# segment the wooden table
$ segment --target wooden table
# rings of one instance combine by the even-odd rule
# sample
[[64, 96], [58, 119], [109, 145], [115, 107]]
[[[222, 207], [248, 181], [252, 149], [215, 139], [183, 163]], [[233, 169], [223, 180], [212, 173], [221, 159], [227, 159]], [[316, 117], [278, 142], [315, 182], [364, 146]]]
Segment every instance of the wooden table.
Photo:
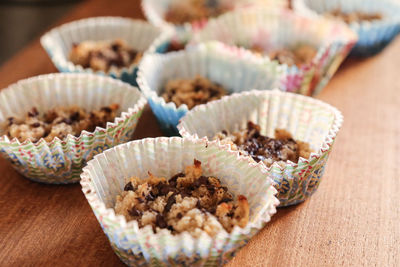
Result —
[[[314, 196], [304, 203], [293, 207], [280, 209], [270, 222], [227, 266], [352, 266], [400, 266], [400, 193], [400, 137], [400, 70], [400, 40], [398, 39], [379, 55], [365, 60], [346, 62], [318, 98], [338, 107], [344, 113], [345, 121], [330, 158], [327, 170], [320, 187]], [[0, 159], [0, 266], [7, 266], [70, 266], [123, 266], [111, 248], [83, 195], [79, 184], [63, 186], [44, 185], [29, 181], [18, 174], [4, 159]], [[57, 71], [36, 39], [32, 44], [15, 56], [0, 69], [0, 89], [20, 79]], [[142, 17], [138, 1], [94, 0], [85, 2], [57, 24], [89, 16], [112, 15]], [[140, 121], [135, 138], [162, 135], [151, 111], [147, 109]]]

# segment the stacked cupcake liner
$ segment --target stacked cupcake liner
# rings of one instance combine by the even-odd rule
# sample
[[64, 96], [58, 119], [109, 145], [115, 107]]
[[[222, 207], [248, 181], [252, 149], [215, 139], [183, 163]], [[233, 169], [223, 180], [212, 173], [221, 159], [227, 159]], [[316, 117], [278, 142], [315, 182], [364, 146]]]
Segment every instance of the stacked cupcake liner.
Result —
[[[154, 25], [164, 28], [172, 27], [181, 32], [195, 32], [199, 30], [204, 27], [208, 23], [208, 19], [185, 23], [181, 25], [175, 25], [165, 20], [166, 15], [171, 6], [175, 2], [179, 2], [176, 0], [142, 0], [141, 4], [143, 12], [147, 20]], [[286, 0], [237, 0], [233, 1], [227, 0], [219, 0], [216, 2], [232, 5], [232, 10], [241, 9], [259, 5], [263, 5], [284, 7], [288, 5]]]
[[193, 78], [197, 75], [201, 75], [223, 86], [229, 93], [238, 92], [255, 88], [263, 89], [267, 90], [279, 86], [280, 81], [283, 79], [284, 69], [275, 62], [271, 62], [269, 59], [257, 57], [248, 51], [234, 47], [230, 47], [218, 42], [208, 42], [195, 46], [187, 47], [187, 50], [162, 55], [158, 54], [148, 55], [144, 58], [139, 66], [138, 76], [137, 80], [140, 88], [146, 97], [164, 133], [170, 135], [176, 135], [178, 132], [176, 128], [180, 118], [184, 116], [188, 110], [187, 106], [184, 104], [178, 107], [172, 102], [166, 103], [161, 96], [163, 88], [168, 80], [180, 78]]
[[[276, 212], [278, 201], [275, 197], [276, 192], [271, 180], [266, 178], [266, 168], [261, 164], [257, 164], [249, 158], [241, 156], [236, 152], [228, 151], [217, 143], [209, 144], [206, 140], [194, 139], [183, 139], [178, 137], [162, 138], [149, 138], [130, 142], [111, 149], [97, 156], [85, 167], [81, 177], [82, 190], [116, 253], [125, 263], [131, 266], [140, 266], [144, 265], [157, 266], [180, 265], [213, 266], [222, 265], [232, 258], [239, 249], [269, 221], [271, 216]], [[204, 175], [212, 175], [219, 178], [223, 184], [227, 186], [234, 195], [242, 194], [247, 197], [250, 209], [250, 215], [249, 222], [245, 228], [235, 227], [230, 234], [224, 231], [211, 238], [205, 232], [196, 239], [186, 232], [174, 235], [166, 229], [155, 233], [150, 226], [139, 228], [137, 221], [126, 222], [125, 216], [115, 215], [114, 208], [116, 196], [123, 191], [124, 186], [131, 176], [146, 177], [148, 171], [158, 177], [169, 177], [180, 172], [188, 165], [192, 165], [194, 158], [201, 161]]]
[[315, 47], [318, 51], [311, 63], [302, 65], [301, 67], [284, 65], [286, 69], [287, 76], [282, 80], [280, 87], [286, 91], [295, 92], [306, 95], [315, 95], [325, 86], [326, 82], [330, 79], [355, 43], [357, 38], [353, 32], [344, 24], [322, 18], [311, 18], [297, 14], [287, 9], [259, 7], [240, 10], [223, 15], [215, 19], [211, 19], [205, 27], [195, 35], [195, 42], [203, 42], [209, 40], [217, 40], [230, 45], [234, 45], [249, 48], [256, 46], [266, 50], [285, 48], [289, 49], [301, 44], [307, 44]]
[[295, 1], [294, 9], [298, 12], [311, 17], [315, 17], [336, 9], [340, 9], [341, 11], [346, 13], [360, 11], [368, 13], [369, 12], [380, 12], [383, 16], [382, 20], [355, 22], [350, 23], [349, 26], [358, 36], [358, 41], [352, 50], [350, 55], [362, 57], [374, 55], [379, 52], [391, 42], [397, 35], [400, 31], [400, 4], [394, 1], [380, 0], [382, 1], [368, 0], [336, 0], [330, 1], [308, 0]]
[[[166, 29], [162, 30], [144, 21], [120, 17], [95, 17], [91, 18], [74, 21], [53, 29], [41, 37], [41, 44], [48, 54], [54, 64], [60, 72], [94, 73], [92, 69], [73, 64], [69, 59], [69, 54], [74, 44], [89, 40], [96, 41], [122, 39], [131, 47], [136, 50], [142, 52], [153, 51], [152, 44], [159, 38], [163, 39], [172, 34], [171, 30]], [[107, 75], [131, 84], [136, 86], [136, 80], [137, 64], [133, 64], [128, 68], [123, 68], [117, 71], [111, 71], [107, 73], [100, 71], [94, 72], [100, 75]]]
[[83, 131], [78, 138], [69, 134], [63, 141], [56, 137], [50, 143], [42, 139], [35, 143], [28, 140], [21, 142], [15, 138], [11, 140], [4, 132], [0, 139], [0, 154], [11, 162], [13, 167], [24, 176], [32, 180], [45, 183], [58, 184], [73, 183], [79, 181], [81, 171], [86, 162], [104, 150], [119, 144], [129, 141], [132, 136], [145, 104], [146, 100], [137, 89], [111, 78], [85, 74], [49, 74], [23, 80], [5, 89], [0, 92], [0, 121], [2, 125], [10, 117], [23, 117], [34, 106], [41, 112], [56, 107], [77, 105], [89, 111], [107, 105], [115, 103], [120, 104], [119, 115], [113, 122], [108, 122], [106, 128], [97, 127], [94, 132]]
[[[302, 202], [316, 191], [322, 178], [328, 157], [343, 119], [341, 113], [334, 107], [312, 98], [290, 93], [281, 92], [276, 91], [254, 91], [231, 95], [210, 103], [196, 107], [183, 118], [178, 126], [180, 133], [183, 137], [202, 138], [206, 137], [209, 141], [219, 132], [225, 130], [232, 132], [246, 128], [247, 121], [251, 121], [261, 126], [261, 133], [273, 137], [275, 129], [285, 129], [290, 132], [295, 140], [300, 140], [308, 143], [314, 152], [308, 159], [300, 158], [297, 164], [288, 160], [284, 165], [275, 162], [268, 170], [268, 176], [274, 180], [281, 206], [293, 205]], [[211, 143], [220, 143], [218, 139]]]

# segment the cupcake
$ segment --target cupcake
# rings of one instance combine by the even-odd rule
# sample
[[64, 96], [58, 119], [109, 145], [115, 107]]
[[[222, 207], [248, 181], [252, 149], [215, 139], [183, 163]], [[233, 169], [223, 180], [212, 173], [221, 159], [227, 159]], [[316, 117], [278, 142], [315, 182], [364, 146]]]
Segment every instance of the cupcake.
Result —
[[84, 19], [68, 23], [54, 29], [42, 36], [41, 43], [55, 65], [60, 72], [78, 72], [93, 73], [110, 76], [131, 84], [136, 86], [136, 76], [137, 66], [145, 52], [152, 49], [152, 43], [159, 38], [163, 38], [171, 33], [169, 29], [165, 29], [164, 33], [158, 28], [151, 25], [144, 21], [118, 17], [93, 17], [95, 18]]
[[157, 54], [147, 55], [140, 64], [137, 79], [140, 88], [147, 98], [152, 109], [164, 133], [171, 135], [178, 133], [176, 126], [180, 118], [191, 108], [198, 104], [202, 104], [219, 98], [224, 95], [254, 88], [268, 89], [278, 86], [282, 79], [283, 71], [276, 62], [254, 56], [246, 50], [233, 47], [229, 47], [217, 42], [210, 42], [189, 47], [186, 50], [163, 55]]
[[183, 137], [206, 138], [211, 141], [225, 146], [228, 150], [237, 151], [242, 155], [247, 156], [256, 162], [260, 162], [268, 168], [268, 177], [272, 177], [275, 186], [278, 191], [277, 197], [280, 201], [280, 206], [294, 205], [303, 201], [315, 192], [321, 180], [328, 157], [342, 122], [342, 115], [337, 109], [316, 99], [295, 94], [274, 90], [272, 91], [254, 91], [235, 94], [207, 104], [199, 106], [190, 111], [182, 118], [178, 127], [180, 133]]
[[333, 75], [356, 41], [356, 35], [344, 24], [321, 18], [311, 18], [299, 15], [287, 9], [257, 7], [233, 12], [223, 15], [216, 19], [210, 19], [207, 25], [195, 35], [195, 42], [203, 42], [209, 40], [216, 40], [250, 50], [255, 54], [262, 57], [266, 57], [281, 64], [285, 69], [287, 74], [281, 82], [280, 86], [286, 91], [294, 92], [306, 95], [314, 95], [322, 89]]
[[262, 4], [265, 5], [287, 6], [287, 0], [270, 0], [266, 1], [258, 0], [236, 0], [232, 1], [226, 0], [187, 0], [183, 1], [175, 0], [142, 0], [142, 9], [148, 21], [157, 26], [164, 27], [176, 27], [180, 31], [185, 31], [187, 32], [196, 31], [206, 25], [209, 18], [217, 17], [225, 13], [235, 10]]
[[237, 152], [228, 151], [215, 142], [210, 144], [206, 140], [184, 139], [177, 137], [168, 138], [163, 137], [144, 139], [127, 143], [111, 149], [97, 156], [85, 167], [81, 177], [82, 190], [107, 236], [117, 255], [129, 266], [147, 265], [154, 266], [174, 265], [219, 266], [230, 260], [270, 219], [271, 215], [275, 213], [278, 201], [275, 197], [276, 191], [270, 179], [266, 179], [267, 172], [264, 166], [256, 163], [249, 158], [240, 156]]
[[295, 1], [294, 7], [297, 11], [306, 15], [313, 17], [320, 15], [332, 19], [340, 20], [348, 25], [358, 36], [358, 41], [351, 52], [351, 55], [358, 56], [369, 56], [380, 52], [387, 44], [391, 42], [400, 31], [400, 4], [394, 1], [354, 0], [345, 1], [341, 0], [328, 1], [308, 0]]
[[63, 184], [77, 182], [83, 166], [95, 155], [106, 149], [130, 140], [143, 109], [146, 101], [138, 89], [111, 78], [98, 76], [90, 74], [49, 74], [23, 80], [6, 88], [0, 92], [0, 151], [3, 157], [9, 160], [13, 167], [24, 176], [34, 181], [55, 184]]

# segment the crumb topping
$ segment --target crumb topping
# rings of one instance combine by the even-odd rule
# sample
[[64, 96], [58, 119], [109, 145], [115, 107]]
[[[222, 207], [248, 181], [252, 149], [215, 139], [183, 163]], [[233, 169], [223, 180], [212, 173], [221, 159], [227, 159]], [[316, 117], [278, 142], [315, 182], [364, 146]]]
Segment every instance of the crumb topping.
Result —
[[192, 22], [218, 16], [232, 9], [233, 8], [230, 1], [209, 0], [190, 0], [186, 1], [174, 1], [170, 4], [169, 9], [165, 16], [165, 20], [171, 23], [176, 24], [183, 24], [187, 22]]
[[290, 133], [282, 129], [275, 129], [275, 138], [271, 138], [260, 134], [260, 126], [249, 121], [246, 129], [237, 132], [229, 133], [225, 130], [215, 135], [214, 140], [219, 139], [222, 143], [229, 144], [233, 150], [238, 150], [242, 153], [252, 157], [257, 162], [261, 161], [267, 166], [271, 166], [274, 162], [278, 162], [282, 163], [288, 160], [297, 163], [300, 157], [308, 159], [312, 151], [307, 143], [301, 141], [297, 141], [293, 139]]
[[216, 100], [227, 94], [227, 91], [220, 85], [211, 81], [204, 77], [198, 75], [192, 79], [179, 79], [169, 80], [166, 84], [162, 96], [166, 102], [174, 102], [178, 106], [186, 104], [190, 110], [195, 106], [200, 104], [204, 104], [210, 101]]
[[227, 187], [221, 185], [219, 179], [211, 176], [207, 177], [202, 175], [201, 161], [194, 160], [194, 165], [187, 166], [184, 173], [179, 173], [173, 176], [169, 179], [162, 177], [157, 177], [149, 173], [147, 179], [140, 179], [137, 177], [132, 177], [129, 182], [125, 185], [124, 190], [116, 199], [115, 209], [116, 213], [125, 216], [128, 221], [137, 220], [140, 228], [150, 224], [154, 230], [158, 231], [162, 229], [168, 229], [174, 234], [180, 233], [185, 231], [189, 232], [192, 236], [197, 237], [204, 231], [211, 236], [215, 236], [220, 231], [224, 231], [230, 232], [235, 226], [244, 227], [247, 225], [249, 218], [249, 206], [245, 196], [239, 195], [236, 202], [228, 191]]
[[80, 65], [84, 68], [90, 68], [96, 71], [102, 71], [107, 72], [111, 70], [117, 70], [124, 67], [128, 67], [139, 62], [142, 56], [142, 53], [131, 48], [127, 44], [124, 40], [117, 39], [113, 41], [85, 41], [78, 44], [74, 44], [69, 56], [70, 61], [76, 65]]
[[117, 114], [116, 113], [119, 107], [119, 104], [111, 104], [111, 105], [102, 107], [102, 108], [88, 112], [84, 109], [77, 106], [65, 107], [56, 107], [42, 114], [34, 107], [26, 113], [25, 118], [9, 117], [5, 126], [4, 129], [10, 139], [17, 138], [21, 143], [30, 138], [31, 142], [36, 142], [43, 138], [48, 142], [53, 140], [56, 137], [63, 139], [69, 134], [76, 136], [79, 136], [83, 130], [90, 131], [90, 132], [95, 130], [96, 126], [102, 127], [106, 127], [106, 123], [113, 121]]
[[270, 59], [273, 60], [277, 60], [281, 64], [286, 64], [290, 66], [296, 65], [297, 67], [301, 67], [302, 65], [311, 63], [313, 59], [316, 55], [317, 51], [314, 47], [310, 45], [303, 44], [297, 46], [293, 49], [279, 49], [271, 51], [268, 53], [264, 52], [262, 48], [257, 46], [253, 46], [250, 50], [257, 54], [262, 55], [267, 54]]
[[348, 24], [355, 22], [368, 21], [379, 20], [383, 19], [383, 17], [381, 13], [375, 12], [369, 13], [360, 11], [348, 12], [344, 12], [340, 9], [335, 9], [330, 12], [326, 13], [327, 16], [331, 16], [339, 18]]

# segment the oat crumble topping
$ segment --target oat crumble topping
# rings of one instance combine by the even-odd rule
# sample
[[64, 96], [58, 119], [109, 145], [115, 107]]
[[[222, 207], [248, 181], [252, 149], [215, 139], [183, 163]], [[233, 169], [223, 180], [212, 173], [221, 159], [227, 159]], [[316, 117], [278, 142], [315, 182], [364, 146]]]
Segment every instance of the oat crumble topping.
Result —
[[158, 231], [162, 229], [168, 229], [174, 234], [180, 233], [185, 231], [189, 232], [192, 236], [197, 237], [204, 231], [211, 236], [215, 236], [220, 231], [224, 231], [230, 232], [235, 226], [244, 227], [247, 225], [249, 218], [249, 206], [246, 197], [242, 195], [237, 196], [237, 201], [234, 201], [233, 196], [228, 192], [228, 188], [222, 185], [218, 178], [211, 176], [207, 177], [202, 175], [201, 161], [194, 160], [194, 165], [185, 167], [185, 173], [179, 173], [173, 176], [168, 180], [163, 177], [157, 177], [151, 174], [145, 179], [141, 179], [133, 176], [125, 186], [124, 190], [116, 199], [115, 210], [117, 214], [123, 215], [128, 221], [137, 220], [140, 228], [148, 225], [152, 226], [153, 230]]

